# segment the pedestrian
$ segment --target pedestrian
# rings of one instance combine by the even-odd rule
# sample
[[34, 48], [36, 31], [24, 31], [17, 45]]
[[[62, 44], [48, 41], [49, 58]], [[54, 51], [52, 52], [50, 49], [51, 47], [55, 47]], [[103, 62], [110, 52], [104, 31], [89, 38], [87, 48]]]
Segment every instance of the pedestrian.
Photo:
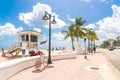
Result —
[[94, 45], [93, 50], [95, 54], [96, 51], [96, 47]]
[[91, 53], [93, 53], [93, 48], [91, 48]]

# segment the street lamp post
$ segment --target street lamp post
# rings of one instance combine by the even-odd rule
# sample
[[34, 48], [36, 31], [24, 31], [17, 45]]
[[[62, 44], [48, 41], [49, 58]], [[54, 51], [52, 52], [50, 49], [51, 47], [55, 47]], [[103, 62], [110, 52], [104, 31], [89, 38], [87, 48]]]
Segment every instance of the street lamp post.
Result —
[[86, 51], [86, 38], [84, 38], [84, 43], [85, 53]]
[[87, 55], [86, 54], [87, 54], [86, 47], [86, 38], [84, 38], [84, 44], [85, 52], [84, 53], [85, 55], [84, 58], [87, 59]]
[[[55, 17], [56, 16], [51, 16], [51, 14], [50, 14], [46, 11], [45, 10], [45, 14], [42, 19], [45, 20], [49, 20], [49, 50], [48, 54], [49, 52], [48, 59], [48, 64], [52, 64], [51, 57], [51, 24], [56, 24]], [[53, 17], [53, 20], [51, 22], [51, 18]], [[47, 15], [48, 15], [48, 16], [47, 17]]]

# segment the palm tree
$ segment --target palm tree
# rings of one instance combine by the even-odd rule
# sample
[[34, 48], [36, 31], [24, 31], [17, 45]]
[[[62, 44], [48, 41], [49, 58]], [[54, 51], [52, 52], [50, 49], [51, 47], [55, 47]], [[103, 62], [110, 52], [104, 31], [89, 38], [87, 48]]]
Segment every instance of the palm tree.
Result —
[[[92, 28], [85, 28], [86, 32], [85, 37], [89, 38], [88, 39], [88, 49], [90, 53], [90, 49], [92, 46], [92, 41], [97, 40], [98, 40], [98, 38], [96, 34], [93, 30]], [[91, 46], [90, 43], [90, 39], [91, 41]]]
[[75, 21], [75, 25], [74, 23], [75, 27], [74, 30], [75, 28], [75, 36], [77, 39], [78, 42], [78, 38], [83, 38], [84, 34], [82, 26], [86, 23], [85, 19], [84, 21], [82, 17], [78, 18], [76, 18]]
[[[96, 33], [95, 34], [94, 30], [91, 36], [91, 49], [92, 47], [92, 42], [94, 41], [95, 42], [95, 40], [99, 40], [99, 39]], [[95, 47], [95, 43], [94, 44]]]
[[113, 41], [114, 46], [120, 46], [120, 36], [118, 36], [114, 42]]
[[115, 39], [117, 39], [118, 42], [120, 40], [120, 36], [119, 36]]
[[88, 39], [88, 50], [90, 47], [90, 39], [92, 32], [92, 28], [86, 28], [86, 36]]
[[99, 46], [102, 48], [108, 48], [110, 45], [111, 44], [107, 41], [103, 41], [103, 43]]
[[65, 37], [63, 38], [66, 39], [70, 37], [71, 39], [72, 46], [73, 52], [75, 50], [73, 42], [74, 42], [74, 34], [75, 36], [74, 28], [74, 24], [72, 24], [68, 27], [68, 31], [62, 30], [62, 33], [66, 33]]

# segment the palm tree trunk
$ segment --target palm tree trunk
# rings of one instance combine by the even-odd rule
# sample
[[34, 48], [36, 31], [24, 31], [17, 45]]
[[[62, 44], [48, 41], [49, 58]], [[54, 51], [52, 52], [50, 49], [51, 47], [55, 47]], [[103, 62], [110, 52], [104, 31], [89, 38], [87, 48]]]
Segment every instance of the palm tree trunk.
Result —
[[72, 40], [72, 48], [74, 52], [75, 50], [74, 45]]
[[91, 41], [91, 49], [92, 47], [92, 39]]
[[90, 54], [90, 38], [88, 38], [88, 50]]
[[86, 51], [86, 38], [84, 38], [84, 43], [85, 53]]
[[93, 45], [96, 46], [95, 41], [94, 41]]
[[73, 51], [75, 50], [72, 37], [71, 38], [72, 47]]
[[77, 37], [77, 43], [78, 41], [78, 35]]

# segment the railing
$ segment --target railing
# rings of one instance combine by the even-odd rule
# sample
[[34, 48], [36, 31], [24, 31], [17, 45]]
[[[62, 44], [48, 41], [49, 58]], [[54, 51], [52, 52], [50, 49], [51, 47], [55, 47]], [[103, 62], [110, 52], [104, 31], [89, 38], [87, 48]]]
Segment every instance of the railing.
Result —
[[11, 44], [11, 46], [12, 48], [21, 47], [20, 42], [18, 41], [14, 42]]

